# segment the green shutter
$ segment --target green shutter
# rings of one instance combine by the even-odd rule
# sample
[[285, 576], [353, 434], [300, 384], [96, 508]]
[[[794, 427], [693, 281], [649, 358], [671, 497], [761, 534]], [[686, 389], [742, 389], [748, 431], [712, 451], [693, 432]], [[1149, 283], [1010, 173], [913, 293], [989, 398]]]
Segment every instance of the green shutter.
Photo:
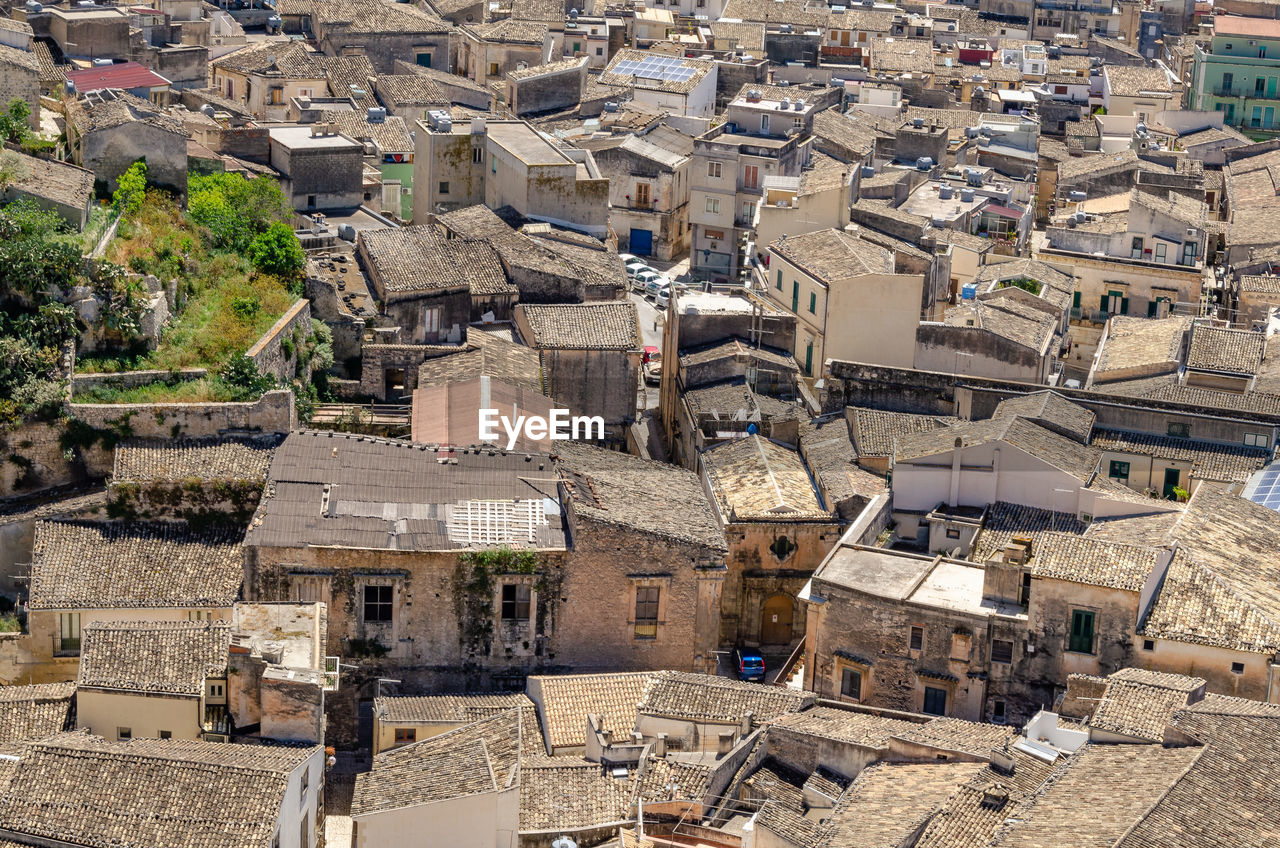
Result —
[[1129, 298], [1122, 298], [1120, 304], [1119, 315], [1128, 315], [1128, 310]]
[[1084, 653], [1093, 653], [1094, 612], [1083, 610], [1073, 610], [1068, 649], [1073, 652]]
[[1101, 296], [1100, 303], [1100, 310], [1104, 312], [1108, 311], [1108, 306], [1109, 294], [1105, 293]]
[[1075, 291], [1073, 294], [1073, 303], [1072, 301], [1073, 308], [1080, 308], [1081, 304], [1082, 294], [1080, 291]]
[[1158, 307], [1158, 301], [1152, 300], [1154, 301], [1149, 301], [1147, 315], [1147, 317], [1151, 318], [1156, 316]]

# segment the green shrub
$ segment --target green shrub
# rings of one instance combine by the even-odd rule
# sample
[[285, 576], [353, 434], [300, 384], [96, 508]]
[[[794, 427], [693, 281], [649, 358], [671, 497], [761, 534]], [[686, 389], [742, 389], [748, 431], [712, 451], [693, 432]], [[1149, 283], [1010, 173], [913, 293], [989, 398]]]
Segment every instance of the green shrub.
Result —
[[263, 272], [285, 278], [295, 277], [301, 273], [305, 262], [305, 257], [300, 242], [289, 226], [283, 223], [275, 222], [253, 240], [249, 248], [248, 255], [255, 268]]
[[139, 160], [134, 163], [119, 177], [116, 190], [113, 195], [113, 207], [122, 214], [133, 214], [139, 210], [144, 200], [147, 187], [147, 166], [145, 160]]

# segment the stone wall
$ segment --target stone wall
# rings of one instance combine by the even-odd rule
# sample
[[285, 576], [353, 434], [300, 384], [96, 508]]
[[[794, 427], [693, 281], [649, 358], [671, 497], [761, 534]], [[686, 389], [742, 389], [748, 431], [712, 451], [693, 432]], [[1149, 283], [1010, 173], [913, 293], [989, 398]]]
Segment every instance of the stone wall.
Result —
[[517, 79], [507, 78], [508, 99], [513, 112], [518, 116], [566, 108], [579, 102], [587, 71], [587, 63], [584, 57], [579, 65], [554, 72]]
[[72, 376], [70, 381], [72, 396], [92, 388], [128, 389], [163, 381], [174, 382], [184, 382], [198, 380], [209, 376], [206, 368], [183, 368], [175, 371], [163, 370], [145, 370], [111, 373], [79, 373]]
[[[310, 303], [306, 298], [297, 300], [274, 325], [250, 347], [246, 354], [256, 365], [260, 373], [271, 376], [283, 383], [295, 376], [297, 369], [297, 349], [311, 333], [311, 316]], [[300, 376], [309, 378], [308, 374]]]
[[212, 480], [194, 478], [184, 481], [113, 481], [108, 490], [107, 516], [114, 520], [180, 520], [197, 528], [217, 524], [243, 527], [247, 525], [258, 505], [264, 485], [261, 480]]

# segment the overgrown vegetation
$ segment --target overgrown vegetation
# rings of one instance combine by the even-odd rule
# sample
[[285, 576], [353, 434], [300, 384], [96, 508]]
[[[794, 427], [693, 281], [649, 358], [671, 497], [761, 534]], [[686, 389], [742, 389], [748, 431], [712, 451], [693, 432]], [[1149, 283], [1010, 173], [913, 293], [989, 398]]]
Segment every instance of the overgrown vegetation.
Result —
[[0, 614], [0, 633], [20, 633], [22, 628], [19, 620], [16, 614], [10, 613]]
[[1028, 277], [1019, 277], [1006, 280], [1003, 280], [998, 283], [997, 288], [1015, 287], [1026, 291], [1034, 295], [1039, 296], [1043, 288], [1043, 284], [1041, 282]]
[[14, 98], [9, 101], [4, 111], [0, 113], [0, 140], [19, 146], [24, 152], [34, 156], [51, 152], [55, 146], [55, 142], [40, 136], [31, 130], [29, 121], [31, 113], [30, 105], [22, 98]]

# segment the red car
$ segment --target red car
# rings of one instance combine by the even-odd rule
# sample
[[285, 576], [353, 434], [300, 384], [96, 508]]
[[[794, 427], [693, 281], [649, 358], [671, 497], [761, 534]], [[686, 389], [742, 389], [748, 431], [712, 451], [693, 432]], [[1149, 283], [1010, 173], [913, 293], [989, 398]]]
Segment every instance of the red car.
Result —
[[643, 351], [642, 364], [646, 364], [652, 361], [660, 359], [661, 355], [659, 349], [655, 346], [644, 346]]

